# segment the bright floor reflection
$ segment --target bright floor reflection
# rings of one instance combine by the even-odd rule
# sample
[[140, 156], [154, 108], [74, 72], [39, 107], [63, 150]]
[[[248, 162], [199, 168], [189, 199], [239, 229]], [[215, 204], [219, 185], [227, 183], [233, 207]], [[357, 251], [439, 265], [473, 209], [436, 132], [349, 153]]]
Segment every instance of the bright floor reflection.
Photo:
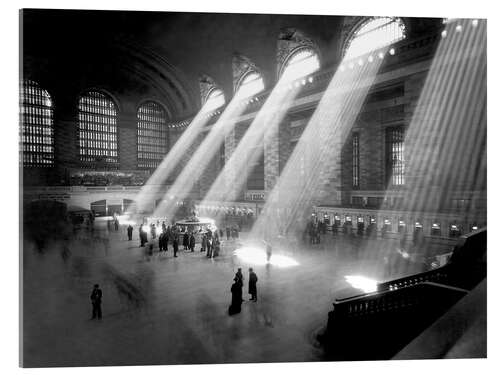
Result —
[[292, 258], [284, 255], [276, 254], [272, 254], [268, 262], [266, 251], [263, 249], [256, 247], [243, 247], [234, 251], [233, 254], [237, 256], [242, 262], [255, 265], [264, 265], [268, 264], [279, 267], [290, 267], [299, 265], [299, 263]]
[[345, 275], [345, 280], [353, 287], [357, 289], [359, 289], [366, 293], [369, 293], [377, 291], [377, 281], [373, 279], [358, 275], [347, 275], [346, 277]]

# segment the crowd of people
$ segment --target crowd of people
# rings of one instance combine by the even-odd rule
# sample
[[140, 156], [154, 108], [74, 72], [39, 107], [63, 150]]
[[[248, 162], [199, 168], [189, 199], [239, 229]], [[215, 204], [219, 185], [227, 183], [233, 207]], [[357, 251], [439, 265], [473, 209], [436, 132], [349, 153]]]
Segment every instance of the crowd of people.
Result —
[[[220, 254], [221, 244], [221, 239], [224, 234], [223, 229], [209, 229], [196, 231], [177, 225], [167, 226], [165, 222], [161, 223], [161, 228], [156, 227], [159, 223], [141, 224], [138, 228], [138, 234], [140, 243], [140, 247], [145, 247], [147, 255], [152, 255], [154, 248], [155, 239], [157, 239], [159, 253], [167, 252], [169, 248], [169, 244], [172, 246], [174, 257], [178, 257], [180, 245], [184, 251], [194, 252], [198, 243], [200, 252], [205, 252], [208, 258], [212, 258], [216, 257]], [[226, 228], [226, 240], [239, 238], [239, 228], [235, 226]], [[132, 225], [128, 225], [127, 230], [128, 241], [132, 240], [134, 229]], [[147, 239], [149, 233], [151, 240]]]

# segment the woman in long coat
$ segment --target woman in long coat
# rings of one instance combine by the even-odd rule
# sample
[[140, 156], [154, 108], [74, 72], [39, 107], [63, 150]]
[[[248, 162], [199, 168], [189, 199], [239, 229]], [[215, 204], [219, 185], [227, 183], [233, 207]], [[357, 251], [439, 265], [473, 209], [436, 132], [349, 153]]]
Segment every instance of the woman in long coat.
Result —
[[187, 232], [188, 231], [186, 231], [183, 236], [183, 246], [184, 250], [187, 250], [189, 246], [189, 236]]
[[242, 289], [240, 280], [236, 277], [235, 276], [234, 281], [234, 282], [231, 287], [232, 299], [232, 301], [228, 311], [229, 315], [231, 315], [236, 314], [241, 312], [242, 296]]

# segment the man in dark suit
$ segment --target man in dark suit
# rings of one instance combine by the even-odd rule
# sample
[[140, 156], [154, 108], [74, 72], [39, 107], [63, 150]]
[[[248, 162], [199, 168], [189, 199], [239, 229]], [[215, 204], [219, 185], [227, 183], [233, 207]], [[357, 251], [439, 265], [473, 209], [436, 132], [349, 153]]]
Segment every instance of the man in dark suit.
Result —
[[249, 268], [249, 279], [248, 283], [249, 287], [249, 293], [251, 296], [251, 300], [255, 302], [257, 301], [257, 289], [256, 284], [258, 280], [256, 273], [254, 272], [252, 268]]
[[94, 319], [97, 317], [100, 321], [102, 318], [101, 302], [102, 300], [102, 290], [100, 289], [98, 284], [95, 284], [92, 292], [90, 297], [92, 304], [92, 319]]

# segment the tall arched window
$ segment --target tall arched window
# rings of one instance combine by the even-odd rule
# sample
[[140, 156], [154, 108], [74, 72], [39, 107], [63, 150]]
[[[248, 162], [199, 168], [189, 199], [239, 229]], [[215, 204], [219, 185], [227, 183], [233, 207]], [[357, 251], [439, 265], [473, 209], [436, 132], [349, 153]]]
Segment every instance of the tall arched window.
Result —
[[137, 146], [138, 168], [152, 169], [158, 167], [167, 152], [167, 118], [166, 111], [156, 102], [150, 101], [141, 105], [137, 112]]
[[281, 80], [286, 82], [294, 80], [303, 77], [316, 71], [320, 69], [320, 63], [318, 55], [313, 49], [309, 48], [301, 48], [292, 54], [288, 59], [284, 67], [282, 74]]
[[344, 59], [351, 59], [365, 54], [369, 52], [392, 44], [405, 38], [406, 29], [404, 24], [400, 18], [392, 17], [374, 17], [368, 19], [358, 27], [356, 31], [354, 31], [345, 46], [344, 55]]
[[223, 91], [219, 89], [212, 89], [208, 95], [204, 107], [205, 110], [208, 111], [214, 110], [224, 105], [225, 103], [225, 99]]
[[79, 145], [80, 161], [90, 163], [105, 163], [111, 166], [118, 166], [117, 121], [117, 113], [116, 106], [112, 99], [106, 94], [96, 91], [89, 91], [80, 97], [78, 108], [79, 110]]
[[50, 96], [47, 91], [41, 88], [38, 83], [30, 80], [26, 80], [22, 82], [20, 93], [20, 108], [21, 114], [20, 118], [21, 124], [22, 162], [24, 167], [49, 167], [54, 165], [54, 137], [52, 101]]
[[259, 73], [253, 71], [246, 74], [241, 81], [238, 90], [238, 95], [242, 98], [246, 98], [257, 94], [264, 90], [264, 83], [262, 77]]

